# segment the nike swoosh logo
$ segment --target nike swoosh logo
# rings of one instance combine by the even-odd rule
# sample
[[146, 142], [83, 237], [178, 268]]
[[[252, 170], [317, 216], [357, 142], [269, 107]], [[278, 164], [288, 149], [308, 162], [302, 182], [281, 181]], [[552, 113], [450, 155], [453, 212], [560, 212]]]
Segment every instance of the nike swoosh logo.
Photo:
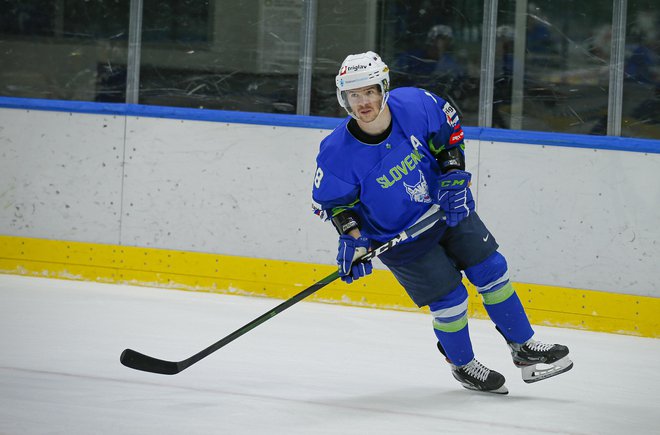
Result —
[[482, 239], [484, 242], [488, 242], [487, 241], [489, 238], [490, 234], [488, 234]]

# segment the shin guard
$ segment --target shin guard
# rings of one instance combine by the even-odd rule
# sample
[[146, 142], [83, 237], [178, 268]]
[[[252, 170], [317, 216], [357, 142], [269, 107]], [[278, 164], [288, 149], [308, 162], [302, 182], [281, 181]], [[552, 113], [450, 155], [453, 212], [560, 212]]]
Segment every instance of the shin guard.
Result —
[[448, 360], [456, 366], [461, 366], [466, 364], [474, 358], [474, 355], [468, 329], [467, 306], [467, 291], [461, 282], [458, 287], [438, 301], [429, 304], [433, 319], [434, 332]]

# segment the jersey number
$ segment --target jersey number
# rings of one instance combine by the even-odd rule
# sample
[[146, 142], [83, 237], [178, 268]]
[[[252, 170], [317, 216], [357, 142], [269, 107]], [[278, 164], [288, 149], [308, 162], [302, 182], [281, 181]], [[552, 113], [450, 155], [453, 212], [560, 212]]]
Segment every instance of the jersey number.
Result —
[[322, 169], [319, 167], [318, 167], [315, 175], [314, 184], [316, 188], [320, 188], [320, 184], [324, 174], [323, 173]]

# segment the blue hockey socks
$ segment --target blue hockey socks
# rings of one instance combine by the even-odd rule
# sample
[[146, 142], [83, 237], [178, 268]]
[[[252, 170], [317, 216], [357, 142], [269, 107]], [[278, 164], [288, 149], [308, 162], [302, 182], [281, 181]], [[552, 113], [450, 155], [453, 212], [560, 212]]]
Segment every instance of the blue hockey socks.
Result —
[[433, 320], [434, 332], [444, 351], [445, 356], [456, 366], [461, 366], [466, 364], [471, 361], [474, 357], [472, 346], [469, 334], [467, 312], [468, 299], [467, 291], [461, 282], [459, 286], [439, 301], [429, 304]]
[[495, 302], [487, 303], [484, 296], [484, 306], [490, 317], [507, 340], [516, 343], [524, 343], [535, 334], [530, 324], [524, 309], [517, 295], [513, 289], [510, 283], [506, 284], [511, 290], [505, 289], [503, 294], [510, 293], [508, 298], [500, 302]]

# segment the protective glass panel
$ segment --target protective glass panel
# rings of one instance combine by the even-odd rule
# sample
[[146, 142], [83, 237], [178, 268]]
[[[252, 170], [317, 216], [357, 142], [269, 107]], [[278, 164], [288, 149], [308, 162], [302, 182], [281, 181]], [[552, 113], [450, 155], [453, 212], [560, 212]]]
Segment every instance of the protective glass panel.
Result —
[[22, 97], [90, 101], [123, 101], [126, 87], [125, 68], [129, 12], [128, 2], [108, 1], [36, 0], [31, 1], [3, 0], [0, 5], [0, 95]]
[[[139, 102], [143, 104], [296, 114], [298, 75], [302, 40], [303, 0], [143, 0]], [[493, 126], [503, 128], [593, 134], [606, 134], [610, 66], [612, 2], [565, 0], [498, 0]], [[434, 92], [453, 103], [466, 125], [477, 125], [482, 31], [484, 2], [477, 0], [352, 0], [317, 1], [316, 38], [310, 114], [343, 118], [345, 113], [336, 101], [334, 79], [342, 60], [350, 53], [376, 50], [390, 67], [392, 87], [419, 86]], [[0, 0], [0, 95], [85, 101], [124, 102], [126, 98], [129, 15], [129, 1], [107, 0]], [[660, 41], [660, 14], [656, 1], [628, 0], [622, 127], [623, 136], [660, 138]]]
[[500, 0], [498, 4], [497, 53], [493, 113], [493, 127], [554, 132], [597, 134], [606, 134], [609, 80], [609, 33], [612, 17], [612, 2], [587, 2], [580, 0], [537, 0], [530, 2], [523, 0]]
[[660, 13], [657, 2], [650, 1], [628, 0], [626, 42], [625, 67], [625, 77], [623, 87], [622, 126], [621, 132], [623, 136], [660, 139]]
[[291, 114], [296, 113], [298, 59], [302, 10], [302, 0], [247, 0], [237, 1], [219, 0], [215, 1], [183, 0], [144, 0], [139, 102], [145, 104]]
[[415, 86], [427, 89], [450, 101], [459, 111], [464, 124], [477, 125], [481, 44], [481, 29], [483, 18], [483, 1], [439, 1], [431, 2], [422, 0], [404, 1], [342, 1], [331, 2], [319, 2], [318, 11], [316, 54], [312, 84], [311, 114], [327, 116], [345, 116], [346, 112], [338, 104], [335, 93], [335, 77], [343, 60], [347, 55], [372, 50], [377, 52], [390, 67], [391, 87]]

